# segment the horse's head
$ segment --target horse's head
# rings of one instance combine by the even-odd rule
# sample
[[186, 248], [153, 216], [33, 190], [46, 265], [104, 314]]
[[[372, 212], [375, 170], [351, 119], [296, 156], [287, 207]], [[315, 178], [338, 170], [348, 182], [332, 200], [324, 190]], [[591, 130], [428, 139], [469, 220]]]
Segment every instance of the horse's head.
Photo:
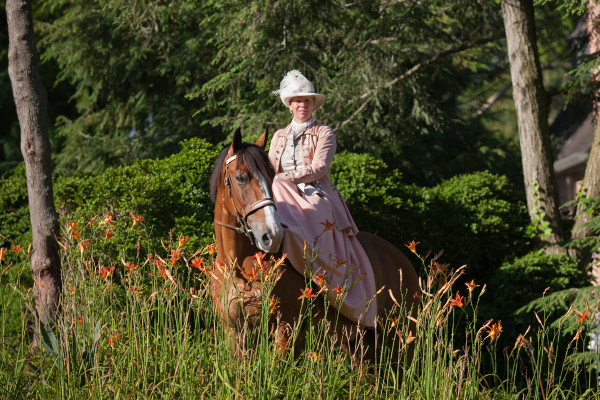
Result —
[[[283, 229], [279, 221], [274, 202], [271, 195], [271, 186], [274, 175], [274, 171], [264, 150], [268, 135], [267, 131], [259, 138], [255, 144], [247, 143], [242, 143], [240, 128], [235, 131], [233, 142], [228, 149], [224, 149], [217, 161], [211, 182], [211, 195], [215, 203], [215, 223], [227, 228], [246, 234], [250, 240], [261, 251], [273, 253], [279, 251], [283, 238]], [[223, 220], [238, 222], [235, 226]], [[217, 215], [219, 210], [221, 215]]]

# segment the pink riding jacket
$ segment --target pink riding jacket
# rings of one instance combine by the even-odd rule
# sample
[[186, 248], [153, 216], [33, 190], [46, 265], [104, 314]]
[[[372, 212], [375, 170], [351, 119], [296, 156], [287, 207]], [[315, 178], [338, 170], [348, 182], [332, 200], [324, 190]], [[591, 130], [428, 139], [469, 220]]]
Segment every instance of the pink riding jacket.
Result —
[[304, 169], [296, 172], [283, 172], [281, 166], [281, 157], [285, 148], [288, 136], [291, 130], [291, 125], [277, 131], [272, 139], [269, 152], [269, 159], [277, 174], [277, 178], [286, 180], [296, 183], [313, 183], [327, 195], [332, 203], [337, 230], [349, 230], [348, 234], [355, 235], [358, 230], [343, 199], [331, 181], [329, 168], [333, 160], [336, 150], [336, 141], [332, 129], [328, 126], [317, 123], [306, 129], [301, 140]]
[[[330, 127], [316, 123], [309, 126], [299, 139], [302, 151], [302, 165], [294, 170], [283, 171], [281, 158], [284, 152], [291, 129], [291, 125], [275, 133], [271, 143], [269, 158], [277, 173], [272, 189], [280, 220], [286, 231], [283, 249], [292, 265], [301, 274], [324, 274], [328, 277], [327, 284], [331, 289], [327, 295], [332, 304], [336, 305], [344, 316], [370, 327], [375, 326], [377, 305], [374, 297], [376, 292], [374, 275], [368, 257], [356, 236], [358, 230], [342, 197], [331, 180], [329, 167], [335, 155], [336, 145], [335, 137]], [[307, 195], [300, 190], [296, 184], [311, 184], [319, 189], [322, 193]], [[314, 243], [318, 252], [306, 254], [306, 243]], [[344, 294], [341, 299], [333, 289], [341, 290]], [[335, 223], [334, 227], [325, 229], [327, 222]]]

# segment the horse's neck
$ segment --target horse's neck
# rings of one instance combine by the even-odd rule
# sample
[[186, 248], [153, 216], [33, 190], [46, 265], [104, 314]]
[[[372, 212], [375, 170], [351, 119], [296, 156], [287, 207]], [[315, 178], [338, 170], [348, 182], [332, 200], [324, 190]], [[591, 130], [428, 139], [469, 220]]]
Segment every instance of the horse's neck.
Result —
[[225, 228], [220, 228], [221, 234], [217, 234], [218, 259], [226, 264], [230, 264], [230, 260], [237, 260], [241, 264], [246, 257], [253, 255], [256, 250], [253, 251], [254, 247], [250, 243], [247, 237], [232, 230]]
[[[254, 246], [250, 243], [249, 238], [245, 235], [237, 232], [232, 229], [215, 224], [215, 235], [218, 251], [217, 256], [217, 260], [229, 265], [232, 260], [237, 260], [241, 266], [245, 258], [252, 255], [257, 251]], [[215, 209], [215, 219], [232, 226], [238, 226], [236, 217], [228, 213], [222, 209]]]

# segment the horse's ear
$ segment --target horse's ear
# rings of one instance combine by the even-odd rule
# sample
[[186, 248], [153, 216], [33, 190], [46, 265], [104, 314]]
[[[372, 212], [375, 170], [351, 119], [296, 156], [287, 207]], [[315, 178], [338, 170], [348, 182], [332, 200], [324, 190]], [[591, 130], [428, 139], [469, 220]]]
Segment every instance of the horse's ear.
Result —
[[240, 147], [242, 142], [241, 133], [241, 129], [239, 126], [234, 133], [233, 141], [231, 145], [229, 153], [233, 155], [233, 154], [237, 153], [237, 152]]
[[264, 133], [263, 133], [255, 143], [255, 144], [263, 149], [265, 148], [267, 142], [268, 136], [268, 129], [267, 127]]

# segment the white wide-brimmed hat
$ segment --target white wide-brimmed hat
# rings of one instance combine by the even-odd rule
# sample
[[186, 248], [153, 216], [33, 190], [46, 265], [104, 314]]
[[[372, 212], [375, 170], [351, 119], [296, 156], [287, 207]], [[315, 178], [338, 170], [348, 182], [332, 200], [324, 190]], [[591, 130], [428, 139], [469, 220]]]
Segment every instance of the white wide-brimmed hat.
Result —
[[283, 103], [289, 108], [289, 99], [302, 96], [314, 96], [314, 108], [315, 110], [321, 106], [326, 98], [323, 94], [316, 93], [312, 83], [297, 70], [292, 70], [285, 75], [281, 81], [279, 90], [273, 91], [273, 94], [279, 95]]

